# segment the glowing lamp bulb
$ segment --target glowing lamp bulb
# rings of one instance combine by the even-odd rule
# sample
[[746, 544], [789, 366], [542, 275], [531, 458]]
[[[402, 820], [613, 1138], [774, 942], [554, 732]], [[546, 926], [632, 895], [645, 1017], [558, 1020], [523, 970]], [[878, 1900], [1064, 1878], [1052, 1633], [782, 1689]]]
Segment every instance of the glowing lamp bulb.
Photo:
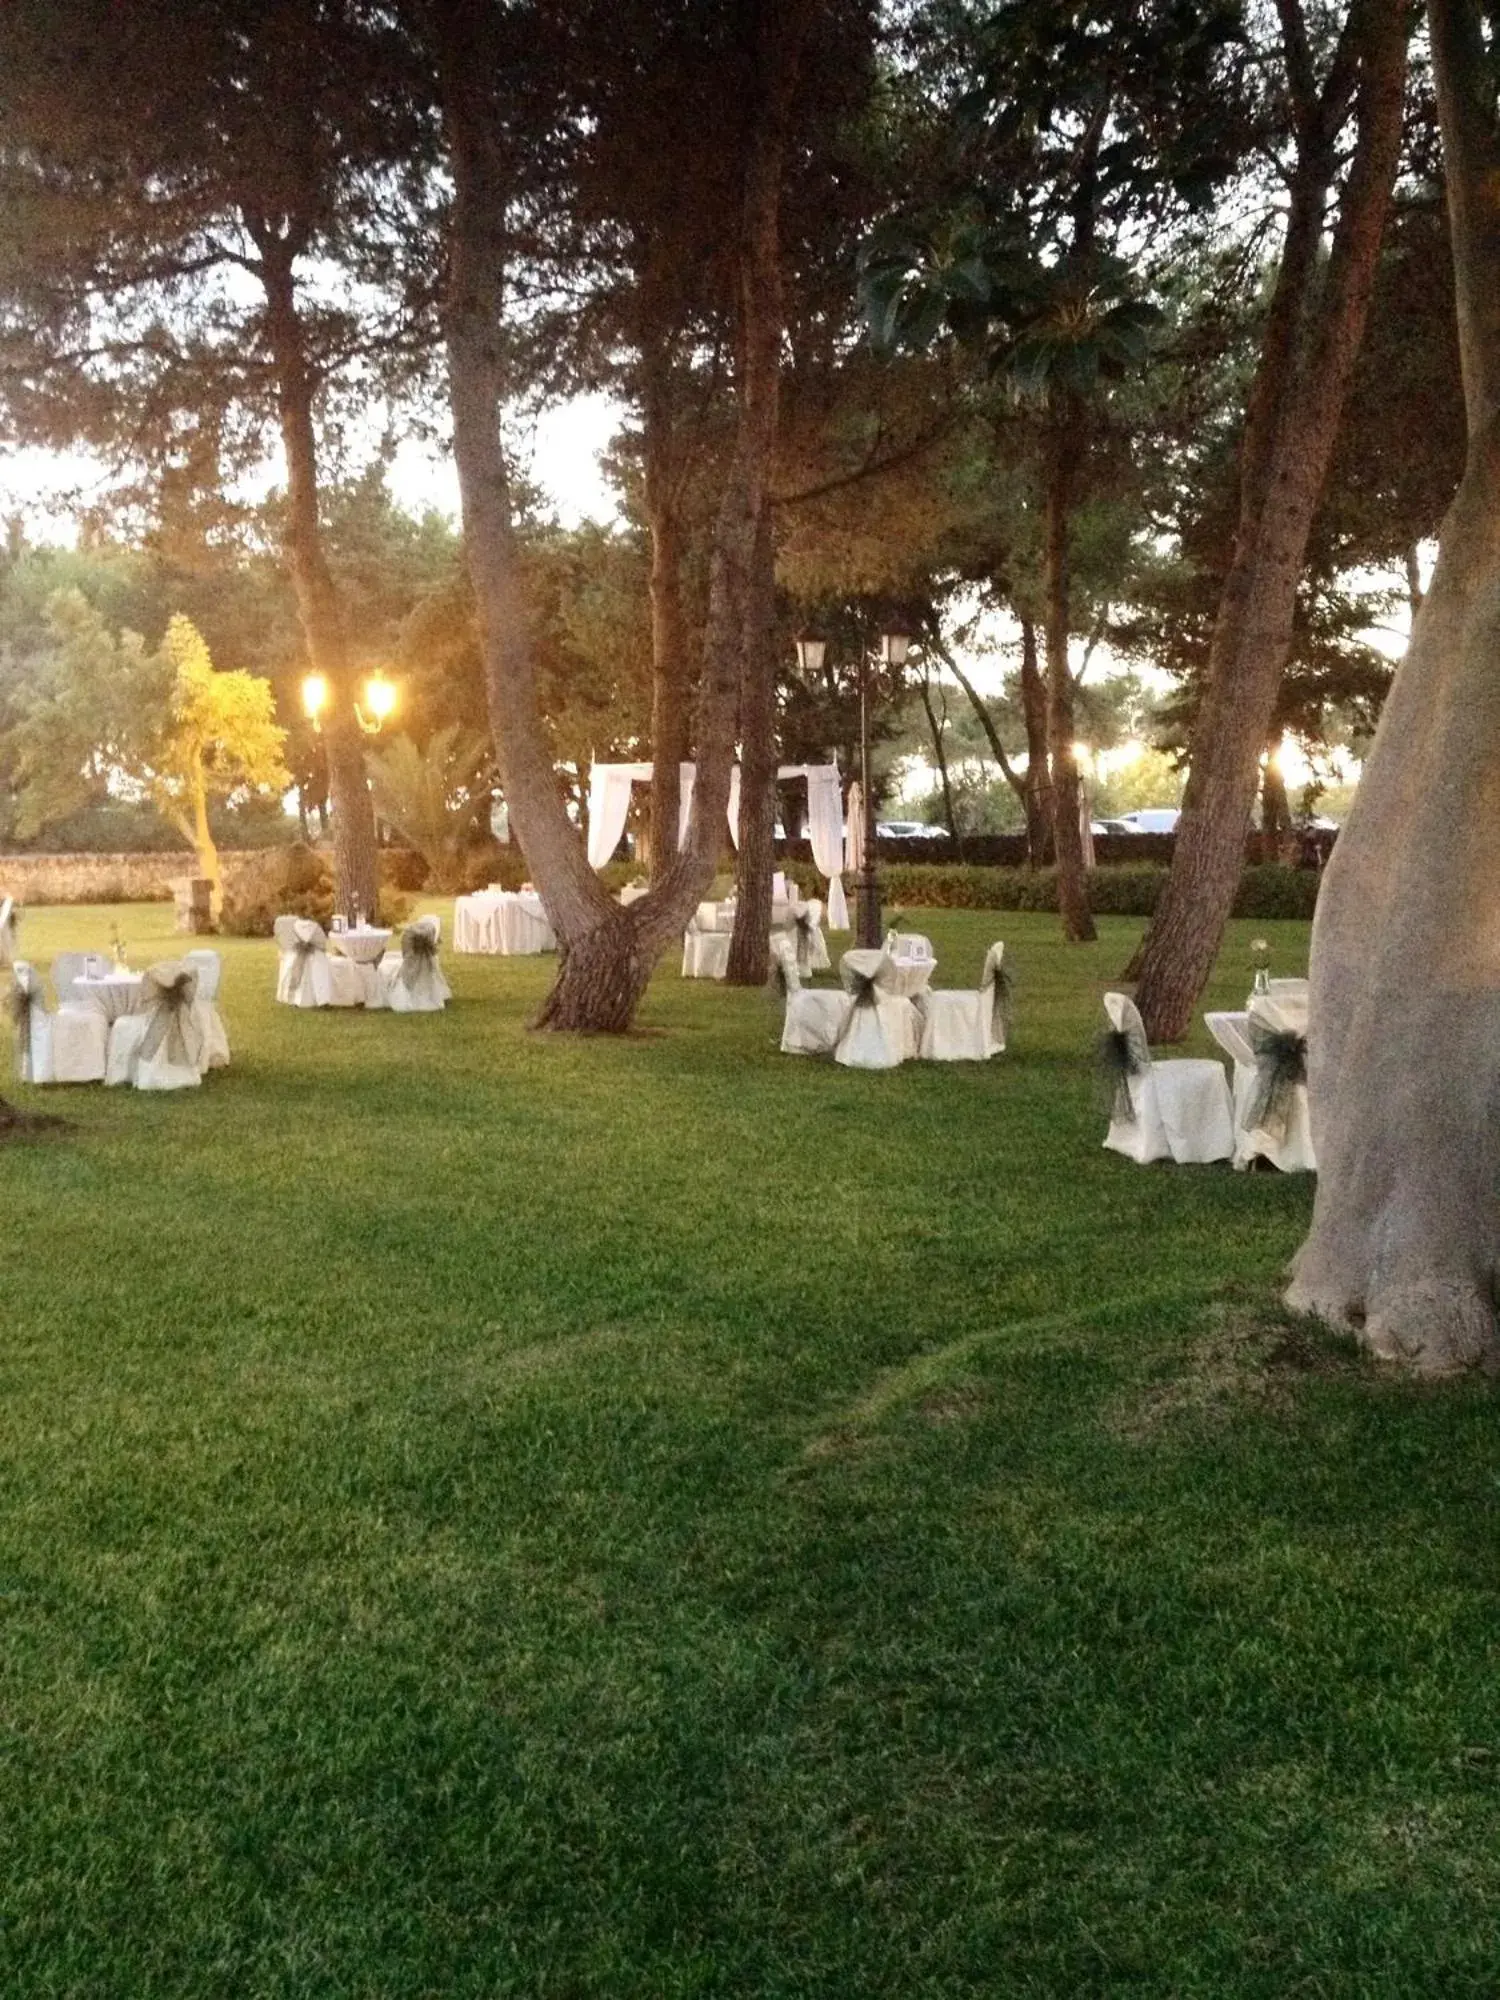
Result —
[[328, 684], [324, 675], [312, 674], [304, 678], [302, 685], [303, 708], [308, 716], [315, 724], [327, 705], [329, 696]]

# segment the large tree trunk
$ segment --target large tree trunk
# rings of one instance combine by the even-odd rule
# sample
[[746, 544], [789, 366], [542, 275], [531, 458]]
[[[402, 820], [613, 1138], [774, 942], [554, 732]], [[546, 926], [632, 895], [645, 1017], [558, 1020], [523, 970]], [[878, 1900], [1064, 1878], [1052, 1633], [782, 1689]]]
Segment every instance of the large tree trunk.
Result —
[[287, 470], [287, 522], [285, 544], [310, 665], [327, 683], [331, 702], [322, 725], [332, 806], [336, 906], [351, 919], [356, 907], [374, 919], [378, 901], [378, 859], [375, 819], [366, 776], [362, 736], [355, 717], [356, 687], [340, 603], [325, 551], [319, 516], [319, 485], [313, 412], [314, 386], [295, 289], [294, 264], [301, 245], [290, 228], [261, 217], [245, 218], [259, 253], [260, 274], [267, 302], [266, 324], [275, 375], [279, 422]]
[[1069, 549], [1072, 476], [1082, 447], [1076, 413], [1066, 407], [1049, 412], [1047, 477], [1045, 511], [1046, 667], [1048, 749], [1048, 804], [1056, 862], [1059, 905], [1065, 937], [1071, 942], [1093, 941], [1097, 935], [1090, 908], [1081, 821], [1082, 797], [1075, 750], [1074, 685], [1069, 659], [1071, 611]]
[[764, 984], [769, 972], [769, 938], [772, 903], [778, 759], [775, 708], [776, 669], [775, 558], [771, 508], [763, 503], [757, 533], [754, 570], [746, 613], [741, 711], [741, 781], [736, 868], [736, 915], [726, 977], [731, 984]]
[[[1193, 731], [1189, 771], [1170, 873], [1138, 957], [1137, 1001], [1152, 1041], [1181, 1040], [1213, 965], [1236, 891], [1256, 792], [1259, 756], [1267, 739], [1292, 635], [1297, 587], [1363, 331], [1400, 144], [1408, 19], [1404, 0], [1371, 0], [1352, 7], [1321, 99], [1305, 108], [1285, 246], [1246, 423], [1241, 458], [1241, 509], [1234, 556], [1223, 589], [1211, 645], [1204, 698]], [[1325, 274], [1319, 248], [1353, 65], [1358, 64], [1357, 137]], [[1283, 0], [1283, 17], [1298, 19], [1292, 0]]]
[[739, 257], [742, 343], [735, 446], [715, 528], [703, 662], [696, 711], [696, 781], [685, 845], [657, 864], [651, 893], [623, 910], [602, 888], [566, 813], [541, 712], [515, 544], [509, 477], [500, 438], [499, 413], [506, 387], [502, 326], [506, 303], [505, 248], [511, 190], [502, 159], [503, 130], [487, 94], [493, 73], [473, 9], [451, 0], [440, 11], [436, 54], [454, 192], [445, 326], [455, 453], [496, 754], [516, 834], [560, 942], [560, 973], [536, 1024], [557, 1029], [618, 1032], [628, 1026], [660, 951], [677, 936], [712, 877], [727, 806], [755, 537], [775, 430], [777, 373], [781, 335], [779, 206], [790, 102], [800, 54], [803, 0], [763, 0], [753, 16], [761, 113], [752, 124], [745, 170]]
[[1500, 1101], [1500, 679], [1494, 668], [1500, 634], [1500, 129], [1478, 83], [1488, 69], [1477, 0], [1429, 0], [1453, 242], [1461, 353], [1470, 437], [1465, 479], [1442, 527], [1438, 563], [1380, 722], [1350, 816], [1326, 869], [1313, 932], [1309, 1092], [1320, 1175], [1311, 1231], [1298, 1256], [1289, 1299], [1294, 1306], [1355, 1327], [1369, 1350], [1432, 1375], [1500, 1361], [1495, 1312], [1500, 1246]]
[[1035, 870], [1051, 864], [1054, 857], [1050, 805], [1046, 685], [1040, 669], [1036, 625], [1032, 619], [1024, 616], [1019, 619], [1021, 634], [1020, 696], [1027, 739], [1027, 765], [1025, 775], [1025, 804], [1028, 866]]
[[680, 823], [680, 765], [689, 755], [689, 704], [686, 618], [683, 603], [683, 546], [679, 485], [672, 441], [672, 407], [669, 357], [659, 353], [648, 364], [642, 401], [645, 512], [652, 549], [649, 584], [652, 634], [652, 730], [653, 776], [650, 801], [649, 841], [652, 875], [657, 876], [677, 849]]

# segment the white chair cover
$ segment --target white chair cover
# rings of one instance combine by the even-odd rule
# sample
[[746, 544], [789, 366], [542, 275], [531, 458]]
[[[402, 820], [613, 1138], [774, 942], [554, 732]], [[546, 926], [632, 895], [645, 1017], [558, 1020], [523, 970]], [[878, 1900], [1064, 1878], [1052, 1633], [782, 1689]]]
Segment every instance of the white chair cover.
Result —
[[1125, 1080], [1131, 1115], [1112, 1116], [1104, 1145], [1143, 1165], [1166, 1158], [1181, 1163], [1204, 1163], [1232, 1158], [1234, 1150], [1233, 1111], [1228, 1082], [1221, 1064], [1211, 1059], [1175, 1059], [1159, 1062], [1151, 1060], [1139, 1012], [1127, 994], [1106, 993], [1104, 1007], [1112, 1032], [1128, 1037], [1135, 1067]]
[[54, 1017], [47, 1011], [41, 978], [35, 967], [25, 960], [15, 960], [7, 1002], [15, 1039], [16, 1073], [20, 1081], [37, 1085], [54, 1083], [52, 1026]]
[[0, 966], [9, 966], [14, 963], [16, 936], [16, 913], [13, 900], [9, 895], [0, 900]]
[[453, 995], [438, 963], [437, 951], [440, 935], [440, 925], [437, 916], [426, 916], [407, 926], [403, 933], [400, 959], [392, 971], [383, 975], [385, 1003], [393, 1011], [399, 1013], [441, 1011]]
[[823, 905], [819, 899], [810, 899], [806, 902], [794, 896], [786, 905], [778, 927], [791, 941], [795, 949], [799, 971], [804, 977], [811, 972], [829, 968], [831, 961], [822, 927]]
[[832, 1054], [849, 1015], [851, 1000], [843, 990], [804, 988], [797, 965], [795, 947], [791, 939], [783, 933], [773, 940], [773, 949], [786, 985], [786, 1004], [780, 1049], [785, 1053], [816, 1055]]
[[834, 1051], [834, 1060], [842, 1065], [872, 1069], [889, 1069], [918, 1054], [921, 1026], [912, 999], [898, 990], [900, 985], [890, 953], [855, 950], [843, 953], [840, 962], [840, 978], [851, 1004]]
[[[1292, 981], [1281, 996], [1256, 997], [1242, 1020], [1248, 1069], [1242, 1098], [1238, 1063], [1236, 1075], [1236, 1164], [1248, 1164], [1252, 1158], [1265, 1158], [1282, 1172], [1316, 1172], [1305, 1070], [1305, 992], [1298, 993]], [[1274, 1083], [1277, 1051], [1266, 1043], [1270, 1037], [1293, 1039], [1302, 1057], [1302, 1076], [1295, 1082]]]
[[944, 1061], [985, 1060], [1005, 1049], [1005, 994], [1003, 972], [1004, 944], [996, 941], [986, 954], [978, 992], [938, 989], [916, 996], [915, 1004], [921, 1020], [920, 1054], [923, 1059]]
[[732, 937], [730, 930], [702, 929], [700, 915], [694, 914], [684, 934], [682, 973], [683, 978], [704, 978], [720, 980], [726, 977]]
[[195, 1010], [203, 1047], [203, 1065], [205, 1069], [227, 1067], [231, 1059], [227, 1032], [217, 1004], [217, 997], [222, 974], [222, 962], [219, 952], [206, 948], [195, 948], [183, 954], [183, 963], [197, 972], [198, 980]]
[[198, 1005], [198, 977], [195, 968], [180, 959], [160, 963], [147, 969], [142, 1007], [115, 1020], [109, 1029], [108, 1054], [104, 1080], [107, 1085], [131, 1084], [143, 1090], [172, 1090], [199, 1086], [209, 1061]]
[[280, 951], [276, 995], [277, 1002], [305, 1008], [334, 1005], [333, 984], [325, 933], [315, 920], [280, 915], [272, 927]]

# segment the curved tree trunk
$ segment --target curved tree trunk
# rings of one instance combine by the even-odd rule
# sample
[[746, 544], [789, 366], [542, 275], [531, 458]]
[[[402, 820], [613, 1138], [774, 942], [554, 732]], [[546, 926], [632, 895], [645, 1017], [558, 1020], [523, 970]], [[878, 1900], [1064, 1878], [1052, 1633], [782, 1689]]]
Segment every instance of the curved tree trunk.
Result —
[[740, 714], [741, 780], [736, 867], [736, 915], [726, 977], [731, 984], [760, 985], [768, 978], [778, 764], [775, 705], [776, 672], [775, 561], [771, 507], [763, 503], [757, 530], [754, 574], [746, 610], [743, 681]]
[[1069, 535], [1072, 477], [1081, 446], [1075, 414], [1066, 408], [1049, 412], [1045, 540], [1046, 604], [1046, 679], [1049, 782], [1048, 801], [1056, 863], [1059, 906], [1065, 937], [1071, 942], [1093, 941], [1097, 935], [1090, 908], [1081, 821], [1082, 795], [1075, 751], [1074, 686], [1069, 660], [1070, 612]]
[[323, 726], [332, 814], [336, 906], [351, 918], [356, 906], [373, 918], [378, 905], [378, 855], [375, 821], [365, 770], [362, 738], [354, 713], [356, 689], [341, 607], [325, 551], [319, 517], [319, 485], [313, 407], [314, 387], [295, 290], [294, 263], [302, 245], [290, 226], [247, 215], [247, 225], [259, 251], [260, 275], [267, 301], [266, 328], [274, 365], [279, 422], [287, 468], [286, 550], [310, 664], [326, 680], [331, 700]]
[[963, 860], [963, 846], [957, 818], [944, 739], [944, 723], [939, 718], [933, 704], [929, 666], [926, 661], [919, 691], [933, 744], [938, 769], [948, 831], [958, 859]]
[[716, 523], [703, 660], [695, 717], [696, 781], [685, 845], [657, 864], [652, 891], [626, 910], [613, 901], [588, 865], [585, 846], [566, 813], [542, 716], [515, 543], [509, 476], [500, 438], [499, 414], [505, 391], [506, 248], [511, 194], [497, 109], [487, 98], [492, 72], [473, 8], [448, 0], [439, 10], [436, 54], [454, 191], [445, 322], [455, 453], [496, 753], [514, 828], [559, 940], [560, 972], [537, 1025], [566, 1030], [619, 1032], [628, 1026], [659, 953], [681, 930], [712, 876], [726, 815], [755, 541], [775, 433], [781, 316], [779, 210], [791, 97], [799, 63], [805, 0], [761, 0], [753, 19], [760, 98], [745, 162], [739, 260], [742, 362], [736, 386], [736, 441]]
[[1488, 67], [1478, 0], [1432, 0], [1429, 8], [1453, 239], [1460, 343], [1470, 436], [1465, 478], [1441, 530], [1439, 559], [1384, 711], [1350, 816], [1326, 868], [1313, 937], [1309, 1092], [1319, 1176], [1312, 1228], [1296, 1259], [1290, 1304], [1358, 1329], [1369, 1350], [1431, 1375], [1500, 1361], [1495, 1312], [1500, 1255], [1500, 785], [1500, 451], [1500, 124], [1476, 83]]
[[653, 777], [650, 799], [649, 840], [652, 876], [657, 876], [677, 849], [680, 823], [680, 765], [689, 757], [689, 677], [682, 573], [683, 553], [680, 505], [672, 445], [670, 362], [660, 354], [647, 369], [642, 405], [645, 510], [652, 552], [649, 582], [652, 636], [652, 731]]
[[1027, 738], [1027, 765], [1024, 777], [1028, 866], [1035, 870], [1050, 865], [1054, 857], [1049, 799], [1047, 709], [1046, 686], [1040, 670], [1036, 626], [1032, 619], [1024, 616], [1019, 619], [1021, 632], [1020, 696]]
[[[1138, 956], [1137, 1002], [1152, 1041], [1181, 1040], [1212, 968], [1237, 888], [1256, 793], [1259, 757], [1269, 734], [1282, 672], [1291, 646], [1296, 593], [1363, 330], [1400, 146], [1408, 21], [1404, 0], [1370, 0], [1351, 9], [1320, 100], [1305, 106], [1284, 252], [1246, 421], [1241, 463], [1241, 510], [1234, 557], [1224, 585], [1210, 649], [1206, 690], [1193, 732], [1189, 772], [1170, 873]], [[1325, 274], [1319, 252], [1352, 69], [1358, 65], [1357, 137]], [[1292, 0], [1284, 0], [1283, 12], [1300, 18]]]

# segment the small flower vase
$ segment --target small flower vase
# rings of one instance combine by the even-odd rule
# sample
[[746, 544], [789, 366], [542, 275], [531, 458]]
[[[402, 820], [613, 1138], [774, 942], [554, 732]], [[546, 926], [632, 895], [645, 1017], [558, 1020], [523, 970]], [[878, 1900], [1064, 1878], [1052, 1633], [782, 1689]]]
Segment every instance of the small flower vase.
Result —
[[1264, 966], [1260, 966], [1255, 969], [1252, 990], [1255, 996], [1269, 996], [1271, 990], [1269, 970]]

